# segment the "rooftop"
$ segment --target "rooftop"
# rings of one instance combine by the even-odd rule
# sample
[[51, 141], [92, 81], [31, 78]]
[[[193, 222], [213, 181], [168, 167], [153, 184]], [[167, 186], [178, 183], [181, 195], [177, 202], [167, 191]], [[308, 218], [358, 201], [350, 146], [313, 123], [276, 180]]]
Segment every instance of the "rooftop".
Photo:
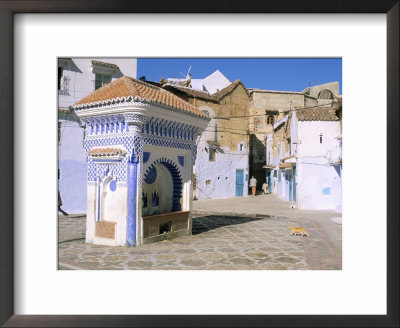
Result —
[[315, 107], [300, 109], [296, 110], [296, 116], [298, 120], [299, 121], [339, 121], [339, 118], [336, 116], [335, 111], [328, 107], [318, 106], [320, 107]]
[[184, 113], [205, 118], [209, 118], [208, 115], [189, 103], [183, 100], [169, 91], [146, 82], [135, 79], [127, 76], [124, 76], [96, 90], [73, 105], [72, 108], [76, 110], [91, 107], [101, 106], [116, 101], [134, 101], [143, 102], [155, 105], [161, 105], [174, 108]]
[[184, 93], [191, 97], [204, 99], [217, 102], [235, 90], [236, 86], [237, 87], [240, 83], [246, 91], [248, 93], [247, 89], [245, 87], [242, 82], [238, 79], [233, 82], [226, 87], [219, 91], [213, 94], [212, 95], [207, 92], [192, 89], [192, 88], [181, 86], [171, 85], [169, 84], [165, 85], [166, 90], [167, 89], [175, 89]]

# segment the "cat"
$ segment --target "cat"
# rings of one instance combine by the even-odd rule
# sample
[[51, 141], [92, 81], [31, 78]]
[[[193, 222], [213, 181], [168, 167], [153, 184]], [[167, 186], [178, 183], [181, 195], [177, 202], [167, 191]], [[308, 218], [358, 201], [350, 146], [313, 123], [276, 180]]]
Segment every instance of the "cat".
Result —
[[309, 236], [309, 234], [306, 230], [305, 228], [295, 227], [289, 226], [291, 227], [287, 227], [292, 230], [291, 231], [290, 236], [294, 235], [301, 234], [303, 238], [306, 234], [306, 236]]

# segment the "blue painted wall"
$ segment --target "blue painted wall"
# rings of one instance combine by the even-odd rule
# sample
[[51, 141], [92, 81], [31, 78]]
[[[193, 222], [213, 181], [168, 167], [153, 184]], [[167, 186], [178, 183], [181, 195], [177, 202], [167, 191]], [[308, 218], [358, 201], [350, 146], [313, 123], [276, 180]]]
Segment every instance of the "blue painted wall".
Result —
[[62, 124], [61, 133], [61, 141], [59, 145], [59, 150], [58, 154], [60, 174], [59, 185], [59, 189], [62, 202], [62, 206], [61, 208], [69, 214], [77, 214], [86, 213], [87, 169], [86, 157], [83, 145], [84, 134], [84, 130], [77, 121], [73, 114], [64, 115], [58, 117]]
[[128, 206], [127, 223], [127, 227], [126, 246], [136, 246], [136, 234], [137, 218], [136, 214], [137, 206], [137, 168], [138, 164], [136, 158], [132, 158], [132, 161], [128, 163], [128, 201], [127, 199]]

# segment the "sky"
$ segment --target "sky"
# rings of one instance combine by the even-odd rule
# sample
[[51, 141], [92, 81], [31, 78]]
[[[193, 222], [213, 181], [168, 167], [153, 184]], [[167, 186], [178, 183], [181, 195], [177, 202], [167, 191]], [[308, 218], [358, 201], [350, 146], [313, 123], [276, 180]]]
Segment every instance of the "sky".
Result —
[[145, 76], [146, 80], [159, 82], [160, 78], [184, 78], [191, 65], [191, 75], [193, 79], [204, 78], [218, 69], [232, 82], [239, 78], [247, 88], [257, 88], [271, 90], [296, 91], [301, 91], [309, 86], [321, 84], [334, 81], [339, 81], [340, 95], [342, 92], [342, 62], [341, 58], [138, 58], [138, 67], [137, 78]]

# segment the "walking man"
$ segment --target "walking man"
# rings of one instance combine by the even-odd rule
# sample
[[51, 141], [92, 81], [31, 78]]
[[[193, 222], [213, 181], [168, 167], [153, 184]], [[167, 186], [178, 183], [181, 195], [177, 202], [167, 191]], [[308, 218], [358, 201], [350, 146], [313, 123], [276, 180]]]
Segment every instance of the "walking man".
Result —
[[253, 175], [251, 179], [250, 178], [250, 183], [249, 187], [250, 186], [252, 190], [252, 196], [255, 196], [256, 192], [256, 189], [257, 181], [254, 177]]

